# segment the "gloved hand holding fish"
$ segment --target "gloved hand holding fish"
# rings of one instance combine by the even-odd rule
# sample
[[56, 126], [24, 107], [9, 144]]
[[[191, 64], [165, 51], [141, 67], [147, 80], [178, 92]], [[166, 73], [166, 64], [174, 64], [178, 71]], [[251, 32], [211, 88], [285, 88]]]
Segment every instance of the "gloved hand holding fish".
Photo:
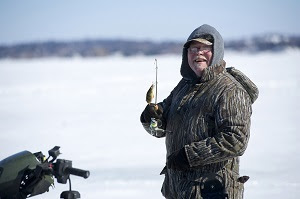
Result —
[[144, 123], [151, 123], [151, 118], [157, 119], [161, 119], [162, 117], [163, 110], [161, 106], [156, 104], [151, 103], [147, 105], [144, 110], [141, 117], [142, 117], [141, 120]]
[[[163, 113], [163, 109], [161, 105], [159, 104], [157, 104], [157, 69], [158, 69], [157, 65], [157, 61], [155, 58], [156, 70], [156, 82], [155, 84], [153, 83], [146, 93], [146, 101], [148, 104], [142, 113], [141, 117], [140, 119], [142, 123], [150, 123], [150, 128], [152, 133], [155, 134], [160, 133], [164, 133], [167, 132], [163, 129], [162, 128], [162, 121], [161, 121]], [[155, 103], [152, 103], [152, 101], [155, 97]]]
[[[144, 123], [151, 123], [152, 120], [154, 119], [161, 119], [163, 111], [162, 107], [161, 106], [157, 104], [157, 69], [158, 69], [157, 65], [157, 61], [155, 58], [156, 72], [156, 80], [155, 85], [153, 82], [152, 84], [148, 90], [146, 94], [146, 101], [148, 104], [143, 112], [141, 116], [141, 121]], [[152, 102], [155, 97], [155, 103], [152, 103]], [[154, 118], [152, 119], [151, 121], [151, 118]], [[155, 92], [154, 90], [155, 88]]]

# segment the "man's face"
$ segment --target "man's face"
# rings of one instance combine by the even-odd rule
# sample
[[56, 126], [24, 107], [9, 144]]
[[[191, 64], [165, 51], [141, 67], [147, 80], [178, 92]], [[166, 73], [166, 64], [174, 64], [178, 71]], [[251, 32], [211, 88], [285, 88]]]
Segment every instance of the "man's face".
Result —
[[211, 63], [212, 57], [213, 55], [212, 50], [212, 46], [208, 45], [195, 41], [193, 41], [190, 45], [190, 46], [187, 53], [188, 53], [188, 61], [189, 65], [191, 68], [196, 74], [199, 78], [201, 76], [204, 69], [208, 67]]

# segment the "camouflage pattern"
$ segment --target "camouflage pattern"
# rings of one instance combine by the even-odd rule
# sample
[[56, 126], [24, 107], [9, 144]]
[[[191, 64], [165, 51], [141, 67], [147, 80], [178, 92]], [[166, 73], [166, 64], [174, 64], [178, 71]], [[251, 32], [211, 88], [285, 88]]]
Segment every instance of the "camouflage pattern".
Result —
[[[206, 174], [217, 174], [223, 177], [225, 184], [225, 189], [230, 199], [242, 199], [244, 190], [243, 183], [245, 178], [240, 178], [239, 173], [239, 156], [243, 155], [246, 149], [250, 135], [250, 119], [252, 112], [251, 104], [258, 98], [258, 90], [254, 83], [242, 73], [234, 68], [225, 69], [226, 63], [222, 60], [212, 60], [216, 63], [206, 68], [200, 78], [196, 77], [187, 65], [186, 56], [187, 50], [184, 46], [183, 55], [183, 60], [181, 68], [182, 79], [165, 100], [159, 104], [163, 109], [162, 128], [166, 130], [155, 133], [149, 128], [149, 124], [142, 123], [147, 132], [156, 137], [165, 137], [167, 156], [184, 147], [188, 160], [190, 168], [188, 170], [180, 171], [165, 168], [162, 173], [166, 176], [162, 188], [163, 195], [167, 198], [198, 199], [202, 199], [201, 192], [201, 181]], [[214, 37], [214, 48], [218, 47], [216, 37]], [[220, 48], [222, 54], [222, 42], [219, 42]], [[203, 32], [202, 28], [197, 34]], [[221, 54], [219, 59], [224, 58]]]
[[[225, 61], [221, 64], [212, 66], [207, 69], [200, 82], [194, 83], [182, 79], [167, 98], [160, 104], [163, 108], [164, 112], [163, 122], [166, 130], [171, 133], [158, 133], [155, 137], [165, 137], [166, 141], [167, 156], [185, 146], [186, 153], [191, 167], [188, 171], [178, 171], [167, 169], [165, 173], [165, 179], [162, 190], [163, 194], [166, 198], [201, 198], [200, 189], [200, 185], [193, 182], [199, 182], [203, 174], [210, 173], [216, 173], [224, 177], [226, 182], [226, 189], [230, 199], [239, 199], [243, 198], [243, 183], [238, 181], [239, 175], [239, 158], [244, 152], [247, 146], [250, 134], [250, 117], [252, 112], [251, 105], [256, 99], [258, 95], [258, 91], [256, 87], [244, 74], [233, 68], [225, 69]], [[150, 133], [149, 124], [143, 124], [145, 129]]]

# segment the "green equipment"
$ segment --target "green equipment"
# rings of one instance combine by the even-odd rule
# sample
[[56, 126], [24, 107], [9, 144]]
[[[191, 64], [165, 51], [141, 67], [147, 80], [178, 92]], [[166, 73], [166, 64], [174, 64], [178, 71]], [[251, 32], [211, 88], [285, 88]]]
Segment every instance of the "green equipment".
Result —
[[[42, 152], [32, 153], [28, 151], [23, 151], [8, 157], [0, 161], [0, 199], [23, 199], [41, 194], [49, 191], [49, 187], [54, 185], [54, 177], [56, 178], [58, 183], [66, 184], [69, 179], [70, 191], [64, 191], [60, 197], [66, 199], [80, 198], [79, 192], [71, 190], [71, 185], [70, 174], [85, 178], [89, 178], [90, 172], [85, 170], [74, 168], [73, 169], [71, 160], [57, 159], [57, 157], [60, 153], [59, 148], [61, 148], [57, 146], [48, 151], [49, 157], [46, 159]], [[52, 160], [49, 160], [51, 156]]]

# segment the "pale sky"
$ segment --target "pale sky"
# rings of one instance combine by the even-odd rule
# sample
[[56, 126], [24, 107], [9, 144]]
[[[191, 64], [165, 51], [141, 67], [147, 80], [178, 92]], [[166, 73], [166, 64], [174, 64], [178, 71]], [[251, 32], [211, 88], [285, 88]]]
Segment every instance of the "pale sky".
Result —
[[184, 41], [194, 29], [203, 24], [209, 24], [215, 27], [225, 39], [233, 39], [252, 36], [256, 34], [278, 32], [276, 33], [300, 34], [300, 27], [299, 23], [300, 15], [300, 0], [218, 0], [144, 0], [146, 1], [138, 0], [0, 0], [0, 44], [11, 44], [35, 41], [64, 40], [91, 39], [124, 39], [161, 41], [163, 40]]

